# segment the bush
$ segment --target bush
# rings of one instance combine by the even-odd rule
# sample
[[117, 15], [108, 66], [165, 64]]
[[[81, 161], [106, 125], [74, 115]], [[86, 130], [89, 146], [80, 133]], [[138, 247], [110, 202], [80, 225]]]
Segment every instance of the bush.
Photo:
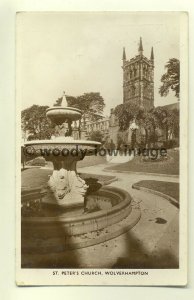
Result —
[[27, 162], [26, 164], [32, 166], [45, 166], [46, 163], [45, 158], [41, 157], [38, 157], [34, 159]]
[[169, 149], [177, 147], [179, 147], [179, 140], [177, 139], [171, 139], [173, 140], [168, 140], [163, 142], [164, 148]]
[[102, 143], [103, 139], [103, 133], [100, 131], [92, 131], [89, 135], [89, 140], [100, 142]]

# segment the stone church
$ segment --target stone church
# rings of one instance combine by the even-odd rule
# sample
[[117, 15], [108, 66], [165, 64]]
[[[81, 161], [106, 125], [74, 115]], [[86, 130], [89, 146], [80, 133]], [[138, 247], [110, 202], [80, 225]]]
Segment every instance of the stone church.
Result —
[[[122, 59], [123, 63], [122, 65], [123, 73], [123, 103], [132, 102], [137, 104], [141, 108], [145, 110], [151, 110], [154, 106], [154, 52], [152, 46], [149, 59], [143, 55], [143, 47], [142, 38], [140, 38], [139, 46], [137, 55], [129, 60], [127, 60], [126, 55], [125, 48], [123, 48], [123, 55]], [[122, 141], [126, 144], [130, 144], [132, 136], [134, 126], [136, 126], [135, 121], [131, 125], [129, 129], [124, 132], [119, 132], [118, 120], [114, 114], [114, 109], [111, 109], [109, 127], [109, 131], [110, 139], [116, 146]], [[138, 137], [138, 132], [142, 129], [137, 128], [136, 132]]]
[[[142, 39], [140, 37], [139, 46], [137, 50], [137, 55], [132, 58], [128, 60], [126, 56], [125, 48], [123, 48], [122, 64], [123, 76], [123, 103], [135, 103], [141, 108], [147, 111], [151, 110], [154, 106], [154, 55], [153, 46], [150, 50], [150, 58], [145, 57], [143, 53], [144, 52]], [[141, 128], [137, 125], [135, 120], [132, 121], [128, 129], [129, 130], [121, 131], [119, 129], [119, 123], [114, 111], [113, 107], [110, 112], [110, 116], [102, 119], [96, 122], [89, 122], [86, 127], [87, 134], [88, 138], [91, 131], [100, 130], [103, 134], [105, 144], [114, 144], [116, 148], [123, 144], [132, 146], [132, 141], [135, 133], [135, 139], [139, 144], [145, 136], [145, 129]], [[179, 111], [179, 103], [177, 102], [172, 104], [162, 106], [164, 109], [171, 110], [175, 109]], [[165, 133], [160, 129], [158, 129], [158, 136], [160, 141], [165, 140], [166, 138]]]

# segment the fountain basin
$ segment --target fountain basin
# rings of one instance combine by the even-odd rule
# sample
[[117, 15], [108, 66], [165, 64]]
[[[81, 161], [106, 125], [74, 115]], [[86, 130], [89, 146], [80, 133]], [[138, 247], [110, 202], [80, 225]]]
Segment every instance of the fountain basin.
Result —
[[[31, 230], [31, 235], [35, 230], [36, 236], [42, 233], [46, 234], [48, 236], [52, 236], [52, 229], [55, 229], [56, 226], [60, 226], [60, 228], [64, 230], [64, 234], [69, 236], [82, 234], [102, 229], [108, 226], [118, 222], [127, 216], [131, 211], [131, 202], [132, 198], [126, 191], [113, 187], [103, 187], [97, 192], [89, 195], [92, 197], [99, 197], [99, 201], [104, 197], [110, 201], [112, 207], [108, 209], [104, 209], [84, 214], [83, 211], [83, 206], [80, 210], [80, 214], [75, 208], [74, 212], [74, 216], [68, 217], [68, 211], [64, 208], [64, 213], [61, 209], [61, 215], [59, 214], [56, 216], [22, 217], [22, 223], [29, 235]], [[73, 215], [72, 208], [71, 209], [71, 215]], [[56, 233], [53, 235], [56, 236]]]
[[[56, 216], [22, 217], [22, 249], [23, 253], [39, 253], [60, 252], [69, 249], [87, 247], [115, 237], [127, 231], [137, 223], [140, 217], [140, 211], [134, 208], [134, 204], [132, 198], [129, 193], [121, 189], [113, 187], [102, 187], [98, 192], [89, 195], [95, 198], [98, 194], [102, 197], [108, 198], [112, 205], [112, 207], [108, 209], [104, 209], [87, 213], [83, 213], [83, 209], [76, 208], [74, 211], [70, 210], [70, 216], [68, 216], [68, 212], [60, 214]], [[99, 232], [102, 232], [101, 236], [99, 236]]]

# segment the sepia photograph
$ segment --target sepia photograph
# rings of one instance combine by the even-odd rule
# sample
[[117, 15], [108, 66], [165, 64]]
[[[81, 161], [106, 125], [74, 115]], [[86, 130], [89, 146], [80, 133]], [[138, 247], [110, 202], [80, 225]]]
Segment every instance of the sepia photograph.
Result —
[[187, 124], [187, 66], [188, 52], [187, 27], [188, 15], [184, 12], [18, 12], [16, 26], [16, 84], [17, 178], [16, 203], [16, 276], [18, 285], [98, 285], [185, 285], [187, 281]]

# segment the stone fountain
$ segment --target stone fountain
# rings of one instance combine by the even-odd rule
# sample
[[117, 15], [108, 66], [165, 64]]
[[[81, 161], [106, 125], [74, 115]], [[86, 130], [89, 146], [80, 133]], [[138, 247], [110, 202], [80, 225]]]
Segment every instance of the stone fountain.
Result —
[[[50, 140], [33, 141], [25, 143], [27, 154], [44, 155], [47, 161], [52, 161], [54, 168], [53, 173], [48, 182], [48, 189], [46, 195], [42, 201], [53, 204], [61, 205], [68, 208], [74, 206], [84, 204], [84, 197], [88, 187], [83, 179], [81, 179], [77, 173], [76, 167], [77, 161], [81, 160], [86, 155], [91, 155], [97, 153], [97, 149], [101, 144], [98, 142], [83, 140], [77, 140], [73, 138], [73, 133], [78, 131], [77, 125], [76, 121], [80, 120], [82, 115], [80, 110], [72, 107], [68, 107], [66, 97], [64, 92], [62, 99], [60, 97], [52, 107], [48, 108], [46, 114], [47, 116], [55, 126], [55, 136]], [[74, 121], [74, 127], [71, 125]]]
[[[66, 251], [68, 249], [82, 248], [101, 243], [124, 233], [134, 226], [140, 218], [140, 211], [138, 206], [134, 202], [129, 193], [122, 189], [111, 186], [102, 186], [99, 184], [94, 184], [94, 188], [90, 189], [92, 184], [80, 177], [76, 169], [77, 162], [86, 156], [97, 154], [100, 143], [83, 139], [78, 132], [78, 125], [75, 123], [81, 119], [81, 110], [68, 106], [64, 93], [63, 97], [58, 99], [52, 107], [48, 108], [46, 113], [48, 118], [55, 124], [55, 136], [49, 140], [44, 140], [30, 141], [25, 143], [25, 153], [34, 157], [44, 155], [45, 159], [53, 163], [54, 170], [50, 177], [46, 187], [40, 187], [39, 191], [24, 190], [22, 194], [22, 205], [28, 209], [29, 203], [40, 202], [40, 206], [31, 213], [25, 212], [22, 216], [22, 249], [23, 257], [30, 255], [30, 253], [53, 253]], [[28, 266], [24, 259], [23, 265]]]

